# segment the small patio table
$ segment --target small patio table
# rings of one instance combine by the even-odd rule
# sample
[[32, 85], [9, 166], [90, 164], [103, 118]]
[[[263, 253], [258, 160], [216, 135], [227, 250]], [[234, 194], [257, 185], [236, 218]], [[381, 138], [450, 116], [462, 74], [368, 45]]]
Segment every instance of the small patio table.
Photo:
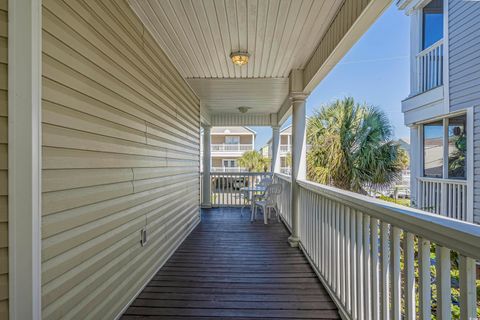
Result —
[[[257, 186], [253, 187], [244, 187], [240, 188], [240, 191], [245, 194], [246, 198], [251, 202], [250, 208], [252, 214], [253, 213], [254, 207], [254, 203], [253, 199], [255, 194], [262, 193], [266, 192], [266, 187], [264, 186]], [[243, 216], [243, 209], [245, 208], [245, 204], [241, 209], [241, 213]], [[253, 216], [251, 213], [251, 221], [253, 221]]]

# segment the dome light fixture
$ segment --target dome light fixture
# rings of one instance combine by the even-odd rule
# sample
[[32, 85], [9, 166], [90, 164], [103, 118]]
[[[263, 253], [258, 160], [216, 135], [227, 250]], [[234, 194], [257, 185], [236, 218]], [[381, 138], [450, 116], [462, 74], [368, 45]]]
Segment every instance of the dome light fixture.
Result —
[[232, 52], [230, 56], [231, 59], [234, 64], [238, 66], [242, 66], [247, 64], [250, 56], [247, 52], [237, 51], [239, 52]]
[[251, 110], [251, 107], [245, 106], [241, 106], [239, 107], [238, 108], [239, 112], [243, 114], [247, 113], [250, 108]]

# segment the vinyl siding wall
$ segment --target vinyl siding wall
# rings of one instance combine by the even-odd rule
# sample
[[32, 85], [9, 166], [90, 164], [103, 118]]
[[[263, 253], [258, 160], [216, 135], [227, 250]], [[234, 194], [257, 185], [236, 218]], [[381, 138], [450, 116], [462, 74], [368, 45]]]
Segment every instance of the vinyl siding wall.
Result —
[[8, 319], [8, 298], [9, 294], [8, 281], [8, 194], [8, 122], [7, 116], [8, 110], [8, 99], [7, 95], [8, 83], [8, 72], [7, 68], [8, 58], [8, 15], [7, 8], [8, 0], [0, 0], [0, 319]]
[[[42, 306], [44, 319], [111, 319], [120, 312], [199, 221], [199, 101], [143, 26], [125, 1], [43, 0], [43, 126]], [[148, 231], [148, 243], [144, 248], [140, 244], [140, 231], [145, 225]]]
[[449, 84], [450, 106], [451, 111], [480, 105], [480, 3], [473, 1], [467, 1], [449, 0], [449, 6], [448, 17], [449, 21], [448, 25], [449, 61]]
[[448, 21], [449, 65], [449, 88], [450, 110], [454, 111], [470, 107], [474, 107], [474, 221], [480, 224], [480, 2], [451, 0], [449, 2]]

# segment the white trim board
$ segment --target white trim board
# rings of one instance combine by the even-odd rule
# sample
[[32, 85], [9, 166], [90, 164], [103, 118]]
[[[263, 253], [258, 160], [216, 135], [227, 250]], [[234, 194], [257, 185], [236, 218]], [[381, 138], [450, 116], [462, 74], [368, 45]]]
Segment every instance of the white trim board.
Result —
[[8, 129], [9, 201], [9, 315], [10, 319], [41, 319], [41, 134], [42, 36], [42, 0], [9, 0], [8, 23], [9, 34], [8, 57], [8, 103], [9, 125]]

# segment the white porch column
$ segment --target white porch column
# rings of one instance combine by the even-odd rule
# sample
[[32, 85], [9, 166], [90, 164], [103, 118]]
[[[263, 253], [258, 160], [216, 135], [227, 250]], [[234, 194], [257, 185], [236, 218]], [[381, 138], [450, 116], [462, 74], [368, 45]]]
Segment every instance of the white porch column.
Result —
[[292, 97], [292, 173], [291, 199], [292, 225], [292, 234], [288, 240], [291, 246], [294, 247], [298, 246], [299, 238], [299, 219], [300, 215], [299, 190], [297, 179], [306, 179], [306, 95], [296, 95]]
[[211, 179], [210, 175], [211, 171], [211, 126], [203, 126], [204, 131], [203, 132], [203, 186], [202, 191], [203, 189], [202, 200], [202, 207], [207, 208], [211, 207]]
[[13, 320], [18, 319], [41, 319], [41, 140], [41, 93], [42, 15], [42, 0], [9, 0], [8, 5], [8, 128], [8, 225], [9, 245], [8, 249], [9, 259], [9, 318]]
[[272, 149], [271, 156], [272, 154], [271, 163], [271, 169], [273, 173], [277, 173], [280, 172], [280, 165], [281, 167], [280, 160], [280, 127], [278, 126], [272, 126]]

